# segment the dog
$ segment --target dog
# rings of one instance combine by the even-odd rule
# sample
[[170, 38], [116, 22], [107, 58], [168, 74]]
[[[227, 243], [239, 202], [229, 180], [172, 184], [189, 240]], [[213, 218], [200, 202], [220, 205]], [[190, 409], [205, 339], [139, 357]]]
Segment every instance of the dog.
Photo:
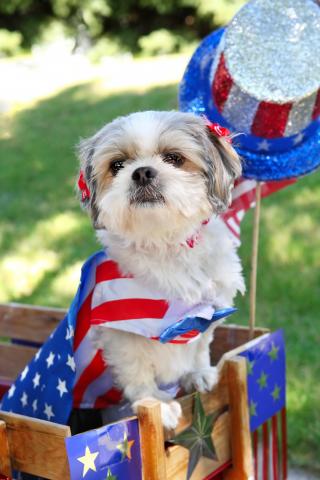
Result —
[[[122, 272], [133, 276], [145, 285], [151, 286], [161, 292], [168, 301], [179, 300], [190, 306], [207, 302], [218, 308], [232, 306], [235, 295], [245, 290], [241, 265], [228, 229], [218, 215], [229, 206], [234, 180], [241, 175], [241, 162], [229, 139], [215, 134], [205, 118], [182, 112], [146, 111], [120, 117], [106, 125], [90, 138], [81, 141], [79, 148], [81, 170], [90, 193], [85, 203], [94, 225], [99, 240], [108, 251], [108, 255], [117, 262]], [[210, 365], [209, 346], [213, 337], [214, 325], [192, 343], [181, 344], [161, 343], [145, 336], [101, 327], [94, 328], [93, 341], [102, 349], [105, 361], [112, 369], [115, 381], [135, 411], [143, 399], [149, 397], [160, 400], [162, 421], [165, 428], [176, 428], [181, 414], [180, 404], [159, 386], [177, 382], [186, 390], [210, 391], [217, 381], [217, 369]]]

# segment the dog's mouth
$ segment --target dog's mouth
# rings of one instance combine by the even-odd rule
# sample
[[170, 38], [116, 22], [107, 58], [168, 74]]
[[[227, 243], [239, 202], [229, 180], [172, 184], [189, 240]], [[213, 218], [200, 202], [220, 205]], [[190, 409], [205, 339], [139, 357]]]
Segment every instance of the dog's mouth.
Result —
[[165, 202], [164, 197], [157, 187], [151, 184], [144, 186], [140, 186], [131, 190], [129, 198], [131, 205], [140, 206], [144, 206], [164, 204]]

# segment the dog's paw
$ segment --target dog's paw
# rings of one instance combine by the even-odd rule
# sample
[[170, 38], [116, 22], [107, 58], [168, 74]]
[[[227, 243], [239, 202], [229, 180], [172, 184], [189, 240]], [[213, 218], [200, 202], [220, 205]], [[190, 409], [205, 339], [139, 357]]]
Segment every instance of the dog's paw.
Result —
[[188, 374], [183, 378], [182, 385], [186, 391], [190, 391], [194, 388], [200, 392], [206, 392], [211, 391], [218, 381], [218, 372], [216, 367], [207, 367], [209, 368], [204, 368], [194, 372]]
[[168, 429], [173, 429], [177, 427], [180, 418], [182, 414], [182, 411], [181, 407], [179, 403], [175, 401], [170, 401], [172, 402], [164, 403], [166, 402], [161, 402], [161, 415], [163, 426]]

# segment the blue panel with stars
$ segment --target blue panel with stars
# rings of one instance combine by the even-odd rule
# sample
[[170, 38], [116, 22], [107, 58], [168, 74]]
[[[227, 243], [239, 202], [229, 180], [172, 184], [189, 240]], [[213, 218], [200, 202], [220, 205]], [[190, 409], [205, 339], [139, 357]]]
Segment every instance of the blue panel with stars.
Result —
[[118, 480], [123, 479], [138, 480], [142, 480], [142, 473], [138, 419], [129, 419], [116, 423], [107, 425], [98, 429], [90, 431], [65, 439], [69, 462], [71, 480]]
[[285, 344], [282, 330], [277, 331], [268, 335], [256, 343], [250, 348], [240, 354], [247, 358], [247, 372], [248, 396], [250, 416], [250, 428], [252, 432], [274, 415], [285, 406], [286, 397], [285, 350]]

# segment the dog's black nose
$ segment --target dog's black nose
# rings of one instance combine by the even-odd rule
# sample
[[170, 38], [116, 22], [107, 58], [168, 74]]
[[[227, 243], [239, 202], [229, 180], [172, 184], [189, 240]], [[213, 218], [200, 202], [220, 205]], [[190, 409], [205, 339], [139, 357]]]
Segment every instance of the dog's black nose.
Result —
[[157, 175], [157, 170], [152, 167], [147, 166], [149, 167], [140, 167], [135, 170], [132, 174], [132, 178], [136, 183], [137, 185], [142, 186], [148, 185]]

